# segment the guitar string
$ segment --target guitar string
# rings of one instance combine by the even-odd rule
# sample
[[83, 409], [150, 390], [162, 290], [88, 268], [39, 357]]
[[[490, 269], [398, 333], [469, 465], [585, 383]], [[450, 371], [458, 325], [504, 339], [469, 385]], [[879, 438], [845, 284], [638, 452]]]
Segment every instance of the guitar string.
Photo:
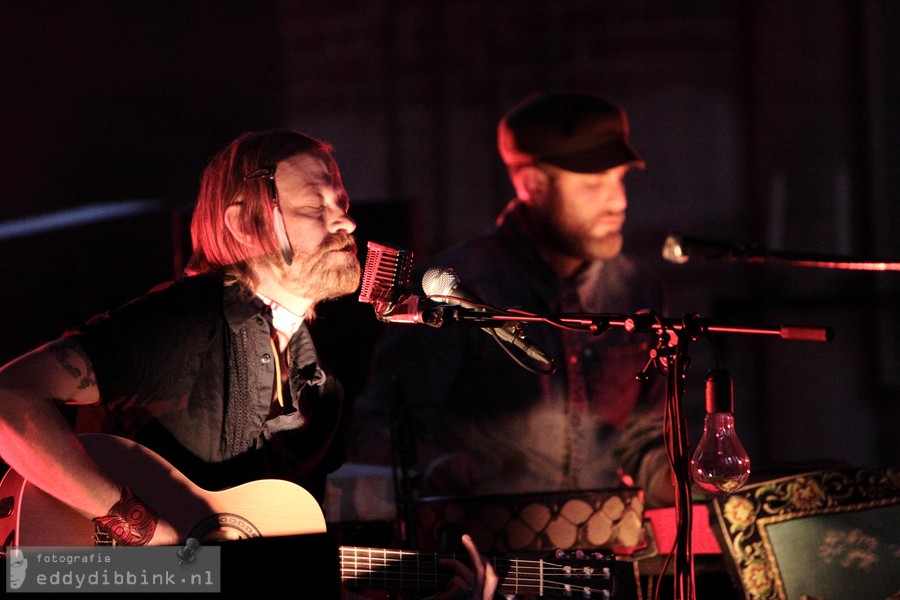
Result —
[[[598, 587], [582, 580], [567, 582], [561, 582], [550, 580], [536, 579], [530, 580], [503, 580], [500, 584], [501, 590], [514, 590], [518, 592], [532, 592], [542, 590], [546, 593], [555, 591], [600, 593], [612, 589], [612, 585]], [[398, 578], [370, 580], [361, 580], [343, 581], [350, 588], [406, 588], [417, 587], [423, 589], [435, 589], [443, 585], [445, 574], [441, 574], [433, 579], [417, 580], [414, 585], [410, 584], [408, 579]]]
[[[502, 561], [517, 565], [512, 577], [507, 577], [501, 585], [508, 588], [563, 590], [572, 589], [580, 591], [600, 591], [607, 588], [590, 588], [591, 580], [601, 580], [610, 581], [609, 573], [586, 572], [576, 567], [572, 568], [551, 564], [540, 565], [541, 561], [531, 561], [524, 559], [492, 559], [495, 566]], [[388, 554], [404, 556], [408, 559], [412, 558], [418, 567], [418, 581], [436, 581], [439, 574], [443, 575], [444, 571], [438, 571], [436, 559], [441, 557], [430, 555], [424, 566], [434, 566], [434, 571], [429, 571], [423, 577], [421, 556], [414, 552], [392, 551], [373, 551], [369, 549], [362, 549], [360, 553], [347, 558], [346, 554], [353, 552], [352, 547], [345, 553], [342, 548], [341, 562], [342, 579], [352, 579], [359, 583], [363, 581], [400, 584], [410, 579], [403, 576], [404, 570], [395, 566], [398, 559], [387, 559]], [[547, 578], [565, 576], [566, 581], [547, 580]], [[343, 576], [348, 571], [353, 571], [357, 577]], [[384, 554], [379, 558], [372, 558], [372, 554]]]
[[[386, 565], [397, 562], [398, 558], [388, 558], [389, 555], [410, 559], [420, 559], [425, 557], [433, 561], [442, 558], [456, 559], [456, 555], [441, 556], [433, 554], [424, 554], [412, 551], [392, 550], [382, 550], [341, 546], [341, 559], [346, 561], [367, 562], [371, 563], [381, 561]], [[546, 567], [557, 568], [563, 570], [579, 567], [561, 566], [557, 563], [549, 562], [545, 559], [541, 560], [498, 557], [490, 561], [506, 561], [516, 563], [540, 565], [543, 563]]]
[[[346, 558], [342, 558], [341, 565], [347, 571], [353, 570], [359, 573], [383, 573], [392, 569], [401, 573], [404, 569], [395, 567], [392, 562], [387, 562], [381, 563], [369, 560], [361, 560]], [[546, 566], [542, 569], [538, 566], [530, 566], [526, 564], [525, 566], [518, 565], [517, 572], [522, 573], [537, 572], [567, 574], [584, 577], [590, 576], [599, 577], [605, 576], [603, 574], [592, 571], [586, 571], [578, 568], [570, 569], [563, 567]], [[511, 562], [515, 562], [518, 559], [507, 559]], [[420, 566], [422, 561], [417, 561]], [[495, 565], [498, 561], [493, 561]]]
[[[581, 592], [600, 593], [613, 589], [612, 584], [600, 587], [592, 585], [589, 581], [577, 580], [562, 582], [536, 578], [531, 580], [503, 580], [500, 584], [500, 589], [519, 592], [533, 592], [543, 590], [544, 593], [556, 591], [583, 593]], [[409, 584], [409, 579], [399, 578], [381, 578], [374, 580], [359, 580], [343, 581], [350, 588], [406, 588], [417, 587], [421, 589], [436, 589], [442, 585], [446, 574], [436, 574], [434, 579], [416, 580], [415, 585]]]

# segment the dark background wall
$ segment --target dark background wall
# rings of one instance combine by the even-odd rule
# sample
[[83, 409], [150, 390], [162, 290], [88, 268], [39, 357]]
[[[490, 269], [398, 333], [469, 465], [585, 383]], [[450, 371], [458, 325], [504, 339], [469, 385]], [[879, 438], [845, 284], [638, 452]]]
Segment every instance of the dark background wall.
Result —
[[[900, 275], [693, 260], [680, 267], [661, 260], [660, 247], [670, 230], [785, 250], [900, 260], [898, 197], [900, 162], [895, 142], [900, 136], [900, 6], [887, 0], [633, 2], [497, 0], [296, 2], [39, 0], [0, 6], [0, 276], [4, 282], [0, 302], [0, 362], [179, 273], [189, 250], [185, 228], [200, 172], [212, 153], [242, 131], [286, 124], [334, 142], [363, 240], [405, 244], [422, 257], [489, 225], [512, 193], [494, 146], [495, 123], [503, 112], [526, 94], [552, 86], [593, 89], [624, 105], [630, 116], [634, 141], [648, 167], [629, 176], [628, 248], [656, 265], [671, 288], [671, 317], [695, 311], [717, 323], [763, 328], [788, 323], [829, 326], [837, 332], [832, 344], [786, 342], [766, 336], [716, 336], [721, 358], [736, 380], [737, 428], [755, 464], [838, 458], [861, 466], [900, 462], [900, 301]], [[326, 348], [356, 389], [371, 337], [379, 331], [369, 308], [350, 299], [322, 309], [338, 341]], [[10, 228], [36, 216], [122, 202], [139, 213], [74, 225], [69, 211], [60, 227], [27, 234]], [[689, 389], [690, 428], [699, 436], [702, 376], [713, 364], [709, 343], [695, 343]]]

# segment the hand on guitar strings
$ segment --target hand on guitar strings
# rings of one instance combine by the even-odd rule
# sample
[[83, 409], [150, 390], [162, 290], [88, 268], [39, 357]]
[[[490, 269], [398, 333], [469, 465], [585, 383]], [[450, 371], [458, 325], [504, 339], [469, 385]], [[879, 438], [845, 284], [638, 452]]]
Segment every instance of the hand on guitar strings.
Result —
[[443, 558], [438, 563], [452, 570], [456, 573], [450, 580], [444, 590], [432, 596], [429, 600], [491, 600], [494, 595], [499, 579], [493, 566], [486, 557], [481, 555], [472, 538], [466, 533], [462, 537], [462, 542], [468, 552], [472, 568], [457, 559]]

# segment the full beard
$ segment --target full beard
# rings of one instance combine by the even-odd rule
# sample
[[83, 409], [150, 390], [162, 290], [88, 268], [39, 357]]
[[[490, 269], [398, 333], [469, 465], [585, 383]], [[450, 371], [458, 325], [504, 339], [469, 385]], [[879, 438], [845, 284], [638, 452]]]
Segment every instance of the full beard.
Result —
[[608, 260], [616, 256], [621, 252], [623, 245], [623, 236], [621, 231], [611, 232], [599, 237], [591, 234], [587, 229], [580, 226], [565, 226], [552, 214], [545, 222], [544, 231], [546, 237], [550, 244], [558, 251], [566, 255], [586, 261]]
[[591, 226], [582, 222], [576, 222], [564, 216], [562, 209], [565, 203], [554, 186], [548, 193], [549, 195], [540, 206], [533, 208], [532, 218], [540, 234], [552, 248], [564, 255], [585, 261], [608, 260], [618, 255], [623, 247], [623, 236], [621, 230], [614, 231], [598, 236], [591, 231]]
[[616, 256], [620, 253], [623, 246], [623, 237], [620, 231], [614, 233], [610, 233], [599, 238], [572, 239], [571, 243], [573, 255], [589, 261], [598, 260], [608, 260]]
[[361, 268], [354, 239], [350, 234], [338, 233], [330, 236], [315, 250], [309, 253], [295, 253], [292, 264], [286, 271], [285, 286], [293, 293], [299, 296], [311, 299], [315, 302], [328, 300], [347, 295], [358, 289], [361, 273]]

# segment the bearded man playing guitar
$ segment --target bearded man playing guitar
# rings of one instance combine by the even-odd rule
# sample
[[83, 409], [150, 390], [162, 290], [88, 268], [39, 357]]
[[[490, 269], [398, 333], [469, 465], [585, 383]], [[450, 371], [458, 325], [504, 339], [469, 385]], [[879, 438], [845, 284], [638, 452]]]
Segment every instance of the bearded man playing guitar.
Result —
[[[345, 458], [341, 441], [345, 415], [340, 387], [318, 359], [309, 330], [316, 303], [355, 292], [361, 276], [348, 200], [330, 144], [293, 130], [271, 130], [241, 135], [212, 158], [203, 175], [191, 225], [193, 254], [182, 278], [163, 285], [6, 364], [0, 371], [0, 457], [11, 467], [9, 476], [19, 486], [60, 502], [91, 525], [95, 541], [123, 545], [182, 545], [197, 530], [185, 505], [215, 509], [199, 492], [178, 504], [165, 504], [162, 482], [185, 481], [201, 490], [222, 490], [264, 479], [299, 486], [321, 506], [327, 477]], [[159, 476], [148, 484], [136, 482], [140, 470], [123, 467], [122, 455], [104, 465], [88, 447], [60, 406], [79, 406], [80, 425], [92, 421], [96, 431], [134, 441], [119, 448], [123, 455], [142, 447], [160, 458]], [[497, 584], [497, 574], [467, 536], [464, 540], [474, 566], [470, 571], [458, 563], [448, 565], [449, 590], [436, 597], [491, 597]], [[288, 524], [286, 533], [314, 532], [322, 523]], [[22, 543], [14, 526], [3, 546]]]

